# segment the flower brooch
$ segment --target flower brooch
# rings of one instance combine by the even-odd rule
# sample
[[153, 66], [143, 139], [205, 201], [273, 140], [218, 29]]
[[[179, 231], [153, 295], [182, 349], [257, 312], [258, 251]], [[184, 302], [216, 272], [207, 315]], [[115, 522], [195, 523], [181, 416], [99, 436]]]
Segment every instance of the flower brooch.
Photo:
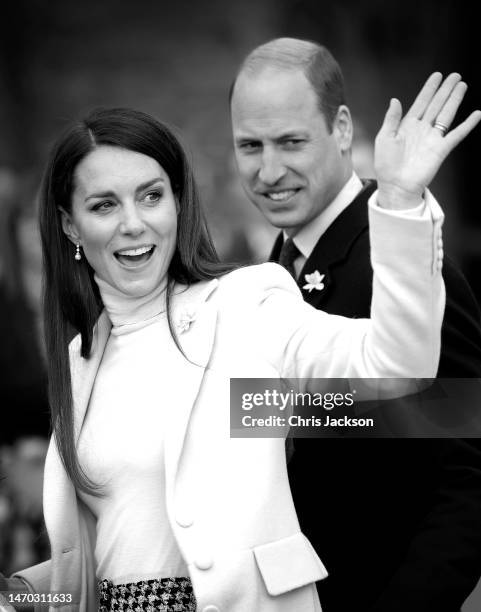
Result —
[[320, 274], [318, 270], [315, 270], [313, 273], [305, 275], [305, 279], [308, 283], [303, 286], [303, 289], [308, 291], [310, 294], [313, 289], [320, 291], [324, 288], [324, 283], [322, 282], [326, 274]]
[[196, 314], [194, 310], [188, 308], [182, 311], [176, 324], [176, 330], [181, 334], [189, 330], [190, 326], [194, 322], [196, 318]]

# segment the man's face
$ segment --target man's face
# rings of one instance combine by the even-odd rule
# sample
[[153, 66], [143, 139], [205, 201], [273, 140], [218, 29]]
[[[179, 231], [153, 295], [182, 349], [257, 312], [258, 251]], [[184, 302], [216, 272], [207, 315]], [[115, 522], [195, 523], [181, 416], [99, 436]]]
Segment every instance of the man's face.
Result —
[[272, 68], [267, 68], [254, 75], [241, 74], [235, 86], [231, 108], [235, 153], [242, 185], [248, 197], [259, 209], [273, 226], [285, 229], [292, 235], [318, 215], [334, 198], [348, 179], [351, 173], [349, 155], [351, 128], [349, 113], [335, 119], [332, 134], [328, 130], [324, 117], [319, 109], [317, 96], [302, 70], [282, 71]]

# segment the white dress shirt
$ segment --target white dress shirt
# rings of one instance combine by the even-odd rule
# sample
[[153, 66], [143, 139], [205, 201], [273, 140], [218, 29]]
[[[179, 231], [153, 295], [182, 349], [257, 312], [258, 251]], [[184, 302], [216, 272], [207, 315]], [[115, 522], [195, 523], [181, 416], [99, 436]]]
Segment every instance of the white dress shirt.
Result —
[[[312, 252], [319, 239], [334, 221], [357, 196], [361, 191], [363, 187], [362, 182], [354, 171], [350, 178], [331, 203], [317, 216], [310, 222], [299, 230], [293, 239], [293, 241], [301, 253], [294, 262], [294, 267], [297, 278]], [[284, 241], [288, 236], [284, 231]]]

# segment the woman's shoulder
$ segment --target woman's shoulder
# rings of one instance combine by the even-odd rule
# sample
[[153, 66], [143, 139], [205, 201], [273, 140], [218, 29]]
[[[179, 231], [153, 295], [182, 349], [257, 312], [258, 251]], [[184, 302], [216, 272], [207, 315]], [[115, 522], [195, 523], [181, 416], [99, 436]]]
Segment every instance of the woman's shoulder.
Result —
[[240, 267], [214, 279], [199, 281], [190, 285], [176, 284], [173, 296], [173, 310], [187, 306], [206, 302], [213, 300], [244, 302], [262, 300], [266, 294], [277, 289], [298, 295], [299, 289], [289, 273], [280, 265], [271, 262]]
[[294, 280], [285, 268], [276, 263], [269, 262], [261, 264], [246, 266], [237, 269], [225, 275], [219, 279], [220, 283], [220, 287], [237, 288], [238, 291], [261, 292], [269, 291], [277, 289], [285, 290], [299, 295], [299, 290]]

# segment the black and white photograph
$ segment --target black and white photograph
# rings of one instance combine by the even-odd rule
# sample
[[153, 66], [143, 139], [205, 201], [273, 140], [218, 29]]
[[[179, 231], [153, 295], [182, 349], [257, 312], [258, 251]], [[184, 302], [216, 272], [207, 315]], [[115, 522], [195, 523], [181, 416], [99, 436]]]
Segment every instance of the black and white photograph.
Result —
[[481, 225], [477, 178], [481, 143], [481, 80], [479, 72], [479, 24], [474, 7], [449, 1], [313, 0], [218, 0], [165, 2], [161, 0], [20, 0], [1, 6], [0, 46], [0, 612], [481, 612]]

